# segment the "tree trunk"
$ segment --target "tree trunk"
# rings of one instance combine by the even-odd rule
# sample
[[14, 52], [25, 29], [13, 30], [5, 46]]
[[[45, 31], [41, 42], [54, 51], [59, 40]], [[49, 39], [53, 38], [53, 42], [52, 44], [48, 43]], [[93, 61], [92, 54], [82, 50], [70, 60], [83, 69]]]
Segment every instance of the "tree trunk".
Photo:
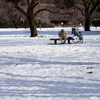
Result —
[[85, 17], [85, 31], [90, 31], [90, 17]]
[[89, 13], [89, 9], [86, 5], [85, 7], [85, 31], [90, 31], [90, 17], [91, 15]]
[[33, 19], [31, 19], [31, 17], [26, 18], [28, 19], [28, 21], [30, 28], [31, 32], [31, 36], [29, 37], [36, 37], [37, 35], [37, 29], [35, 28], [37, 28], [35, 23]]
[[15, 28], [17, 29], [18, 28], [16, 23], [13, 19], [12, 22]]

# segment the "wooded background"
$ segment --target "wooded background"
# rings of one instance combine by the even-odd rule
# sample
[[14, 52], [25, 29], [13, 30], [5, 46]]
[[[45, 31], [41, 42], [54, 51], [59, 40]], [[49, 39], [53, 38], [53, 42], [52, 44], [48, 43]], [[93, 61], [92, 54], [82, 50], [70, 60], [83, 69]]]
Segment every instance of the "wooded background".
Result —
[[[36, 6], [34, 11], [37, 11], [39, 9], [48, 9], [55, 12], [56, 13], [54, 13], [47, 11], [41, 11], [37, 16], [35, 19], [36, 23], [38, 27], [51, 27], [56, 25], [57, 26], [84, 26], [85, 22], [84, 11], [85, 11], [84, 6], [87, 6], [88, 4], [90, 8], [92, 8], [95, 4], [98, 1], [98, 4], [93, 12], [90, 16], [91, 16], [90, 25], [95, 26], [100, 26], [100, 4], [99, 0], [35, 0], [30, 0], [28, 1], [33, 1], [40, 2], [40, 3], [37, 7]], [[13, 27], [17, 28], [20, 27], [29, 27], [29, 25], [24, 14], [17, 10], [11, 3], [12, 1], [16, 3], [16, 4], [19, 3], [19, 7], [20, 5], [22, 9], [26, 11], [27, 9], [27, 5], [26, 1], [28, 0], [0, 0], [0, 27]], [[57, 12], [63, 13], [67, 13], [65, 14], [57, 14]], [[84, 3], [84, 1], [85, 1], [86, 5]], [[90, 6], [89, 4], [90, 2], [91, 4]]]

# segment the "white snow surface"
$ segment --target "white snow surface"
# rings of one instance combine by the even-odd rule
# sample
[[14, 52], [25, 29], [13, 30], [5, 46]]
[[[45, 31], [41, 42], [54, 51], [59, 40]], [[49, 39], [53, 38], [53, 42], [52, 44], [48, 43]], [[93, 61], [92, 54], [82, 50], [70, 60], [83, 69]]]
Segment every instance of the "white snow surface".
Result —
[[[13, 28], [5, 29], [0, 29], [0, 100], [100, 100], [100, 27], [94, 28], [96, 27], [91, 27], [91, 31], [89, 32], [85, 32], [81, 26], [78, 31], [82, 31], [83, 36], [84, 40], [83, 43], [73, 43], [73, 40], [69, 45], [66, 40], [66, 44], [60, 44], [60, 41], [58, 41], [58, 44], [54, 45], [54, 41], [50, 41], [50, 38], [56, 38], [58, 37], [58, 33], [62, 28], [62, 27], [56, 27], [54, 28], [47, 28], [37, 29], [38, 35], [37, 37], [33, 38], [29, 37], [30, 35], [30, 31], [31, 30], [22, 28], [20, 29], [11, 29]], [[74, 35], [71, 33], [71, 27], [63, 27], [64, 31], [65, 29], [68, 33], [70, 37]]]

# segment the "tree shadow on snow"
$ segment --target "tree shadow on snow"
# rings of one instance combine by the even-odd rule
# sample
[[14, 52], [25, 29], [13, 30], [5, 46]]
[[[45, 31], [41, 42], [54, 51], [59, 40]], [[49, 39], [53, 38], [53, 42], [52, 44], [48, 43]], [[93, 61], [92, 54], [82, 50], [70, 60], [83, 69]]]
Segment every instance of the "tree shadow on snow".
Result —
[[[95, 81], [96, 82], [91, 82], [91, 84], [82, 82], [75, 82], [67, 81], [71, 79], [75, 80], [73, 79], [79, 79], [83, 80], [83, 78], [81, 77], [66, 77], [52, 76], [52, 78], [50, 76], [43, 76], [45, 77], [37, 76], [30, 76], [20, 75], [16, 75], [12, 73], [10, 73], [0, 72], [0, 75], [4, 75], [8, 77], [6, 77], [1, 79], [0, 82], [0, 97], [6, 97], [4, 96], [11, 97], [37, 97], [35, 98], [42, 97], [46, 98], [49, 97], [82, 97], [80, 98], [89, 97], [93, 97], [95, 96], [100, 97], [100, 90], [99, 86], [100, 84]], [[59, 81], [54, 80], [53, 78], [64, 78], [69, 79], [67, 80]], [[45, 79], [49, 78], [48, 79], [48, 80]], [[12, 78], [7, 78], [10, 77]]]

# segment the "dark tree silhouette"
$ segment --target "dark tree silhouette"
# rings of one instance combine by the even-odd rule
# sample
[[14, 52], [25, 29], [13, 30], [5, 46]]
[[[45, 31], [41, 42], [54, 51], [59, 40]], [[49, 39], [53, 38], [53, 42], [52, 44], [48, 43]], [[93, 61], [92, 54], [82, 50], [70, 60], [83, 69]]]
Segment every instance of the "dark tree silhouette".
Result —
[[85, 31], [90, 31], [90, 23], [91, 17], [94, 11], [98, 5], [99, 4], [99, 0], [76, 0], [76, 4], [75, 7], [79, 10], [80, 10], [83, 16], [85, 16], [85, 23], [84, 28], [85, 26]]
[[[31, 32], [31, 37], [36, 37], [38, 34], [37, 33], [35, 19], [38, 13], [40, 13], [40, 12], [45, 10], [48, 11], [50, 10], [44, 9], [40, 9], [35, 12], [34, 10], [36, 6], [37, 6], [41, 3], [39, 1], [35, 0], [5, 0], [8, 2], [19, 11], [25, 15], [26, 19], [29, 24]], [[26, 6], [27, 8], [26, 12], [24, 9], [24, 7], [23, 9], [20, 3], [22, 3], [22, 5], [28, 5]]]

